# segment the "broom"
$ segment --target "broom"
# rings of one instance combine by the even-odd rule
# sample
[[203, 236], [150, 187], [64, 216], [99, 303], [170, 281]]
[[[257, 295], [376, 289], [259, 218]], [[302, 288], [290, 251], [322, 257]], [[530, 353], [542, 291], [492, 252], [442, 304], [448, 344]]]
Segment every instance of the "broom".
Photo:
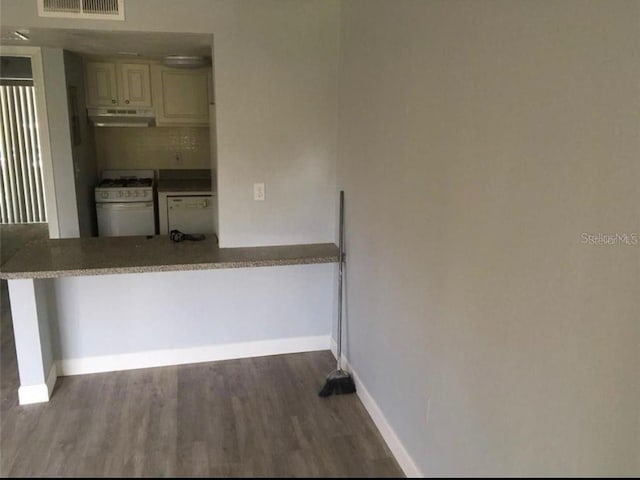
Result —
[[339, 221], [339, 264], [338, 287], [338, 321], [337, 344], [337, 369], [331, 372], [327, 377], [325, 385], [319, 393], [319, 397], [326, 397], [332, 394], [344, 394], [355, 393], [356, 389], [354, 381], [350, 374], [341, 368], [342, 325], [342, 307], [343, 285], [343, 269], [345, 261], [344, 244], [344, 191], [340, 191]]

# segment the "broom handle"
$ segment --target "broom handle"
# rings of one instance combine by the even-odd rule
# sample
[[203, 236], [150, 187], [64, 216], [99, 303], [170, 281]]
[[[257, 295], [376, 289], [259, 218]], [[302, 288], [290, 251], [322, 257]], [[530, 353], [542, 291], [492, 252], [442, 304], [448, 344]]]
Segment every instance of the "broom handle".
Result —
[[345, 258], [344, 249], [344, 191], [340, 191], [339, 220], [339, 265], [338, 288], [338, 316], [337, 349], [337, 369], [341, 371], [342, 330], [342, 325], [343, 281], [343, 267]]

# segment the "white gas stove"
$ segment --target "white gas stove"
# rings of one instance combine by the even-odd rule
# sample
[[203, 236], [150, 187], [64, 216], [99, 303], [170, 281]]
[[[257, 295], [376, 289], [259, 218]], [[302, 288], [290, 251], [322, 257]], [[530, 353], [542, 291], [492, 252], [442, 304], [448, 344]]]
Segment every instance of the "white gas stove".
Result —
[[104, 236], [155, 235], [154, 170], [104, 170], [101, 176], [101, 181], [95, 189], [95, 196], [99, 235]]

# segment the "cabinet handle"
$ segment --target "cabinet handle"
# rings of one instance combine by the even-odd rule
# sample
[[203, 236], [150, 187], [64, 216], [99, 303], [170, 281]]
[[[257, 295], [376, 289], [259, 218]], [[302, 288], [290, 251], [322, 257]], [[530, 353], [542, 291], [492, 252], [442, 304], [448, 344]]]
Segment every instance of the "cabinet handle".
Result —
[[125, 100], [125, 103], [128, 104], [131, 102], [129, 100]]
[[116, 100], [112, 99], [112, 104], [115, 104], [116, 102]]

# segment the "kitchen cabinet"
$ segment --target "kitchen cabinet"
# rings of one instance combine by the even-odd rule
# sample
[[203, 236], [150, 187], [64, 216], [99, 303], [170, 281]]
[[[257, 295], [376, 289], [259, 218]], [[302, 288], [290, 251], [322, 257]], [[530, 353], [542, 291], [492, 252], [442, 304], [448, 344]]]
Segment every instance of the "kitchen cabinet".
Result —
[[93, 107], [117, 105], [118, 99], [116, 76], [116, 66], [114, 63], [100, 62], [90, 62], [86, 64], [87, 86], [87, 105]]
[[87, 94], [87, 107], [117, 106], [126, 107], [151, 107], [152, 101], [149, 65], [144, 63], [89, 62], [88, 62], [86, 66]]
[[121, 89], [121, 100], [126, 106], [145, 107], [150, 107], [152, 103], [149, 65], [137, 63], [125, 64], [119, 64], [120, 69]]
[[174, 125], [209, 126], [209, 105], [211, 101], [211, 68], [195, 69], [179, 69], [167, 67], [160, 65], [152, 65], [152, 85], [153, 97], [156, 113], [156, 124], [160, 126]]

